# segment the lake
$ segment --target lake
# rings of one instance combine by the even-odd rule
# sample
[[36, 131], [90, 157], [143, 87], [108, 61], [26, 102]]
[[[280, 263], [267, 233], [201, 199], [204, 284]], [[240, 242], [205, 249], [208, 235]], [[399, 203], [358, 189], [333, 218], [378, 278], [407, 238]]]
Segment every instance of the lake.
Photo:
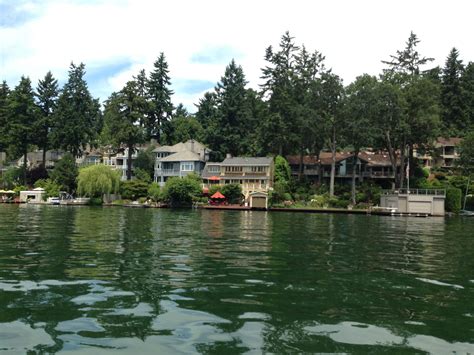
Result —
[[0, 205], [0, 352], [24, 354], [29, 350], [47, 353], [101, 354], [258, 353], [436, 353], [474, 353], [474, 218], [424, 218], [238, 211], [174, 210], [15, 205]]

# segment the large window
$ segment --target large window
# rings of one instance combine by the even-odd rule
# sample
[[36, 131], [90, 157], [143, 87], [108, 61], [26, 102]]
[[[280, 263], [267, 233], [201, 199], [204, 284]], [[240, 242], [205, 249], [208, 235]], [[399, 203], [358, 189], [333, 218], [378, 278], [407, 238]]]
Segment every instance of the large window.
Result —
[[251, 172], [256, 173], [261, 173], [265, 172], [265, 168], [267, 167], [261, 166], [252, 166], [251, 168]]
[[194, 163], [190, 162], [185, 162], [187, 163], [181, 163], [181, 171], [193, 171], [194, 169]]
[[226, 166], [225, 169], [226, 172], [236, 173], [237, 172], [242, 172], [242, 166]]
[[215, 166], [211, 165], [209, 166], [208, 167], [208, 172], [211, 173], [219, 173], [220, 171], [220, 166], [216, 165]]

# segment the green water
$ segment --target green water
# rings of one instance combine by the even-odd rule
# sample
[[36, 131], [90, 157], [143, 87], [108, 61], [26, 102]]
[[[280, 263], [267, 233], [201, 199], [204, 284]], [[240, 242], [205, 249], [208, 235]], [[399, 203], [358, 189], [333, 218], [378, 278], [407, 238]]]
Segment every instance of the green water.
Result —
[[70, 207], [54, 206], [18, 206], [0, 205], [0, 350], [10, 353], [43, 352], [154, 354], [203, 353], [395, 353], [474, 353], [474, 218], [414, 218], [286, 213]]

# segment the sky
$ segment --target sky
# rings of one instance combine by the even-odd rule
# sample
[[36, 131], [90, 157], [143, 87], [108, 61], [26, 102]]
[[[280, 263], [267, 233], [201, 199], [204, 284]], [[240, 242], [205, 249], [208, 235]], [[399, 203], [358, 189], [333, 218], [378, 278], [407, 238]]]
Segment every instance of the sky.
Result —
[[288, 30], [298, 45], [304, 44], [308, 50], [321, 52], [326, 58], [325, 65], [341, 77], [346, 85], [363, 73], [378, 75], [385, 66], [380, 62], [403, 48], [412, 30], [421, 41], [417, 47], [421, 55], [435, 58], [432, 66], [443, 65], [450, 50], [456, 46], [464, 63], [474, 60], [473, 26], [471, 19], [474, 8], [474, 2], [470, 0], [399, 0], [395, 1], [381, 0], [295, 0], [291, 1], [269, 0], [170, 0], [166, 1], [150, 0], [0, 0], [0, 81], [6, 80], [11, 88], [17, 85], [22, 75], [29, 76], [34, 86], [49, 70], [63, 84], [66, 80], [70, 63], [84, 63], [86, 67], [86, 79], [93, 96], [105, 100], [114, 91], [118, 91], [143, 68], [149, 73], [160, 52], [164, 52], [169, 67], [175, 106], [182, 102], [192, 113], [204, 93], [213, 89], [224, 73], [226, 65], [233, 59], [242, 67], [251, 88], [259, 89], [261, 70], [266, 64], [264, 60], [265, 49], [270, 45], [277, 47], [282, 35]]

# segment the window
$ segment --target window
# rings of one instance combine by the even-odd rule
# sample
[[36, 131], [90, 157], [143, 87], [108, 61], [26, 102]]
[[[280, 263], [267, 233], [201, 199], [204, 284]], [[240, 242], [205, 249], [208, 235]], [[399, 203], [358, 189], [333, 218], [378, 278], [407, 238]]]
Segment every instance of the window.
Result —
[[194, 169], [194, 165], [191, 161], [191, 163], [181, 163], [181, 171], [193, 171]]
[[211, 166], [208, 166], [208, 172], [213, 173], [219, 173], [220, 171], [220, 166], [216, 165], [216, 166], [209, 165]]
[[252, 166], [251, 168], [251, 172], [256, 173], [260, 173], [265, 172], [265, 167], [263, 166]]
[[240, 166], [226, 166], [225, 168], [225, 172], [227, 173], [231, 172], [230, 173], [242, 172], [242, 167]]

